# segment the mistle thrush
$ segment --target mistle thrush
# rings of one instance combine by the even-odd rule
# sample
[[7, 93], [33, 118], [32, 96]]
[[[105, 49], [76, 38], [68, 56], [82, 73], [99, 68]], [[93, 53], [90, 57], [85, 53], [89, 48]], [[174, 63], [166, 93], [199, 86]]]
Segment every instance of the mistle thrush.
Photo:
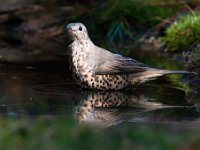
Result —
[[163, 70], [149, 67], [131, 58], [124, 57], [118, 54], [114, 54], [107, 50], [99, 47], [95, 45], [90, 39], [86, 27], [81, 23], [70, 23], [64, 27], [71, 44], [68, 45], [69, 63], [76, 81], [84, 88], [92, 89], [109, 90], [117, 90], [122, 89], [130, 85], [136, 85], [156, 78], [164, 75], [178, 73], [179, 74], [190, 73], [186, 71], [179, 71]]

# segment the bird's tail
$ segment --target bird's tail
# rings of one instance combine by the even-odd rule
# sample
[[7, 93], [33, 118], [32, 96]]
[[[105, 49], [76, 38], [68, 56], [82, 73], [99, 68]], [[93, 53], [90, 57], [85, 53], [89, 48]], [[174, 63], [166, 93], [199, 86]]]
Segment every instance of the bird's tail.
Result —
[[130, 75], [130, 78], [129, 78], [131, 82], [132, 85], [134, 85], [146, 82], [147, 81], [153, 80], [157, 78], [157, 77], [173, 74], [192, 74], [196, 75], [198, 73], [185, 71], [183, 70], [184, 71], [180, 70], [167, 70], [153, 69], [149, 69], [146, 71], [137, 73]]

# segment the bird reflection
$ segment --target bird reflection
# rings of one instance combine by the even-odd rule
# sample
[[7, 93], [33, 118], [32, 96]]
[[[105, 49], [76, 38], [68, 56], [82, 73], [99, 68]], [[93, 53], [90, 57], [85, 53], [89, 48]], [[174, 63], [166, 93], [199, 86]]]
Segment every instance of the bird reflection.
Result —
[[96, 123], [108, 126], [122, 122], [139, 114], [147, 112], [165, 107], [168, 107], [168, 105], [163, 104], [159, 102], [154, 101], [154, 99], [146, 98], [145, 96], [132, 94], [120, 91], [84, 91], [80, 96], [81, 101], [76, 111], [76, 117], [79, 121], [84, 122], [96, 122]]

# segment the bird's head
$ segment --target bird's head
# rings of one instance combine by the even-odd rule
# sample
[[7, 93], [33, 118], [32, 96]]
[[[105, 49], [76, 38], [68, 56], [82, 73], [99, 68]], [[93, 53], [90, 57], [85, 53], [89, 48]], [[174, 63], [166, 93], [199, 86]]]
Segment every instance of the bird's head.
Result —
[[86, 27], [81, 23], [70, 23], [66, 25], [65, 24], [64, 29], [67, 33], [68, 38], [73, 41], [78, 40], [87, 40], [88, 38], [88, 33]]

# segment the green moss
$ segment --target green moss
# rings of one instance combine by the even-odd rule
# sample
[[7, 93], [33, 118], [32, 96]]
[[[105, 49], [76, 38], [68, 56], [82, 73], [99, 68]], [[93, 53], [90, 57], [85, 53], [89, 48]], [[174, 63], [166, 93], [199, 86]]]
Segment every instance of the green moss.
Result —
[[164, 42], [166, 46], [167, 51], [181, 51], [186, 50], [196, 43], [200, 40], [200, 12], [194, 12], [184, 16], [181, 18], [176, 22], [169, 27], [166, 32], [166, 36], [163, 39]]

